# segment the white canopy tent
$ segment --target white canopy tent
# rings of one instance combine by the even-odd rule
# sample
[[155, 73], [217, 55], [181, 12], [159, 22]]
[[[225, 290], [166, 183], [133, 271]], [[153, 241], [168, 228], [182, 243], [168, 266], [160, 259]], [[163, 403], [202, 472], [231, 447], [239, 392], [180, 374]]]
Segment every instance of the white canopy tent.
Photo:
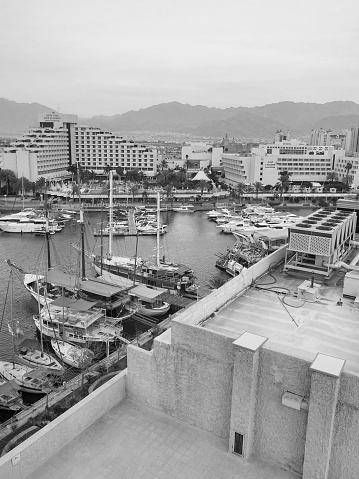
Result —
[[201, 170], [192, 178], [192, 181], [197, 181], [204, 180], [209, 182], [211, 181], [208, 177], [204, 172], [205, 171]]

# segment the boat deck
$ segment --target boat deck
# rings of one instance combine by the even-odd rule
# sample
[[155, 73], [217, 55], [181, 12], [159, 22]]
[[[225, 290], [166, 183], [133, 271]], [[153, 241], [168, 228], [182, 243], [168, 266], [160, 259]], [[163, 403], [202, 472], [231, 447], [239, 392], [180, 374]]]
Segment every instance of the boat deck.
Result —
[[[265, 347], [312, 361], [318, 352], [347, 360], [345, 369], [352, 372], [359, 373], [359, 312], [358, 305], [353, 298], [343, 297], [343, 273], [335, 273], [328, 282], [320, 284], [318, 301], [301, 300], [297, 298], [298, 287], [308, 278], [286, 274], [280, 268], [261, 278], [256, 284], [245, 291], [204, 323], [203, 327], [236, 339], [245, 331], [264, 336], [268, 338]], [[316, 277], [315, 283], [319, 283]]]

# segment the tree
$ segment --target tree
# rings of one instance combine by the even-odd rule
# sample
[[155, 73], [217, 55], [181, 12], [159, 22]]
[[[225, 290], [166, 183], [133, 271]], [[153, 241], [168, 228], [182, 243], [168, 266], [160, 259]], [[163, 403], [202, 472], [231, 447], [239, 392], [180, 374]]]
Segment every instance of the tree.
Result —
[[348, 187], [349, 185], [349, 173], [353, 166], [352, 163], [348, 162], [347, 163], [345, 167], [346, 173], [346, 183]]
[[238, 196], [240, 203], [242, 203], [242, 198], [244, 194], [247, 190], [247, 184], [246, 186], [243, 182], [239, 182], [236, 186], [235, 191], [235, 195]]
[[187, 154], [185, 157], [186, 158], [184, 162], [184, 165], [186, 173], [187, 173], [189, 168], [191, 164], [190, 160], [189, 159]]
[[326, 179], [326, 181], [330, 181], [332, 183], [335, 181], [339, 181], [339, 178], [337, 173], [333, 171], [329, 172], [328, 173]]
[[125, 175], [125, 171], [123, 167], [119, 166], [118, 166], [115, 171], [121, 181], [121, 178]]
[[135, 195], [136, 196], [139, 190], [138, 185], [134, 183], [130, 185], [130, 191], [132, 195], [133, 201], [134, 204]]
[[104, 168], [104, 173], [108, 175], [109, 175], [109, 174], [112, 170], [113, 168], [109, 165], [107, 164]]
[[208, 285], [207, 286], [211, 289], [217, 289], [224, 285], [227, 281], [227, 279], [219, 275], [216, 275], [211, 278]]
[[36, 180], [35, 185], [35, 190], [40, 193], [40, 194], [44, 192], [46, 185], [46, 179], [44, 177], [40, 177]]
[[280, 192], [279, 201], [282, 202], [283, 191], [288, 189], [290, 181], [290, 176], [293, 174], [285, 170], [284, 171], [280, 171], [280, 172], [277, 185], [279, 189]]
[[202, 198], [204, 189], [207, 183], [207, 181], [203, 179], [199, 181], [199, 185], [201, 193], [201, 200]]
[[161, 171], [162, 171], [167, 168], [168, 164], [167, 160], [163, 158], [161, 161], [159, 166], [160, 166]]
[[10, 190], [13, 190], [12, 185], [16, 186], [17, 178], [13, 170], [8, 169], [4, 169], [0, 171], [0, 190], [2, 182], [5, 182], [6, 191], [6, 195], [9, 195]]
[[258, 199], [258, 195], [260, 191], [261, 191], [263, 186], [262, 183], [257, 181], [253, 185], [255, 190], [256, 196], [257, 200]]

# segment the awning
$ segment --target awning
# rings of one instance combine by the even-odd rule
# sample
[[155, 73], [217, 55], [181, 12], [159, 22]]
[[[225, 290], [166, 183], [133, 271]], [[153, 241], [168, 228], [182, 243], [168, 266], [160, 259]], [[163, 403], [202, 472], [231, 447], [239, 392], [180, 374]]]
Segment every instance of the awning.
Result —
[[154, 300], [165, 293], [162, 291], [156, 290], [149, 288], [144, 285], [138, 285], [130, 290], [129, 293], [130, 295], [134, 295], [140, 299], [147, 300], [145, 301]]
[[204, 172], [205, 171], [201, 170], [190, 180], [193, 181], [198, 181], [203, 180], [207, 182], [211, 181], [208, 177]]
[[80, 279], [77, 275], [65, 273], [56, 269], [52, 269], [48, 271], [46, 276], [47, 282], [57, 286], [59, 286], [71, 289], [75, 289], [78, 285]]
[[54, 300], [50, 305], [52, 306], [65, 307], [76, 310], [77, 311], [86, 311], [90, 309], [97, 304], [96, 302], [92, 302], [81, 299], [68, 298], [63, 296], [62, 296]]
[[119, 293], [124, 290], [121, 287], [100, 281], [94, 280], [84, 280], [80, 282], [80, 286], [81, 290], [104, 297], [109, 298], [114, 295]]

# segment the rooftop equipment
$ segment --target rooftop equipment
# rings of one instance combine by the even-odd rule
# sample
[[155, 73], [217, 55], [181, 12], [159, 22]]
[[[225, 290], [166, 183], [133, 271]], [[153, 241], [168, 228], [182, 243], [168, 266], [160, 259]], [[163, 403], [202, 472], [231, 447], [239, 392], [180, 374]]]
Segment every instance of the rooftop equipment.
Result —
[[350, 242], [355, 240], [356, 224], [357, 221], [355, 212], [344, 212], [337, 210], [327, 210], [322, 209], [310, 215], [304, 220], [301, 223], [288, 227], [288, 247], [286, 253], [284, 271], [321, 275], [325, 278], [329, 278], [337, 267], [334, 267], [336, 263], [345, 259], [351, 250], [352, 246]]

